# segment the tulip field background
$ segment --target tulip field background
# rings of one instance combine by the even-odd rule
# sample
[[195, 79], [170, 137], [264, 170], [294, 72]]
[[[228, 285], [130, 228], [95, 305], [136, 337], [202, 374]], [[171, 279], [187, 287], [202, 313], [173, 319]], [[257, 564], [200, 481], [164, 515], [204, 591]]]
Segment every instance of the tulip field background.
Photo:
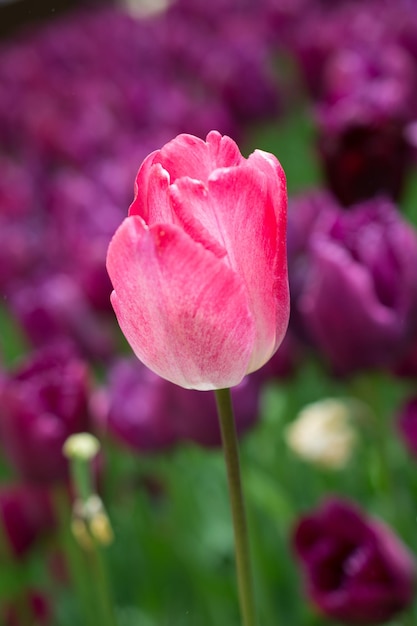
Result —
[[[257, 147], [275, 154], [286, 170], [289, 198], [288, 257], [292, 315], [287, 336], [273, 360], [235, 389], [234, 399], [253, 560], [259, 626], [335, 626], [348, 623], [412, 626], [417, 624], [417, 284], [417, 5], [413, 0], [384, 1], [266, 0], [175, 0], [166, 7], [134, 0], [124, 3], [77, 3], [60, 13], [58, 3], [42, 21], [10, 26], [0, 44], [0, 626], [238, 626], [240, 622], [235, 580], [234, 547], [224, 463], [212, 392], [185, 391], [157, 378], [137, 362], [122, 335], [109, 302], [110, 286], [105, 267], [106, 247], [132, 202], [134, 177], [143, 157], [184, 131], [204, 138], [211, 128], [233, 137], [246, 157]], [[76, 512], [77, 491], [61, 448], [68, 436], [81, 432], [95, 433], [102, 447], [91, 467], [93, 489], [104, 507], [89, 520]], [[319, 512], [326, 506], [341, 507], [325, 524]], [[295, 431], [293, 426], [303, 410], [306, 421]]]

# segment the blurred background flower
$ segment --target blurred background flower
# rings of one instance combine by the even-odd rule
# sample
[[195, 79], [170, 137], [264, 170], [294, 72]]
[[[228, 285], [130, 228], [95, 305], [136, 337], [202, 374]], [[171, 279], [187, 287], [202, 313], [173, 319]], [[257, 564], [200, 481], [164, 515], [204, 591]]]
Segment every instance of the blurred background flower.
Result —
[[417, 309], [417, 235], [414, 229], [398, 212], [395, 206], [386, 199], [379, 197], [357, 205], [346, 212], [330, 196], [314, 194], [296, 199], [290, 214], [290, 282], [293, 286], [293, 316], [302, 326], [303, 332], [322, 353], [336, 373], [347, 374], [366, 368], [385, 368], [393, 365], [406, 351], [416, 331]]
[[414, 560], [409, 551], [388, 527], [379, 520], [368, 518], [353, 504], [335, 499], [327, 501], [316, 511], [302, 518], [297, 524], [294, 531], [294, 547], [303, 569], [309, 596], [321, 612], [344, 623], [361, 624], [378, 624], [386, 622], [409, 605], [413, 598], [416, 572]]
[[[157, 376], [136, 359], [132, 357], [128, 359], [120, 359], [112, 365], [108, 373], [108, 386], [95, 392], [92, 404], [97, 426], [104, 435], [110, 434], [133, 450], [142, 453], [167, 450], [182, 443], [191, 441], [206, 447], [221, 447], [221, 438], [213, 393], [185, 390]], [[259, 396], [260, 386], [253, 377], [249, 376], [232, 390], [238, 432], [242, 433], [255, 424], [259, 416]]]
[[86, 431], [90, 429], [89, 398], [89, 374], [88, 367], [65, 343], [42, 349], [29, 358], [1, 381], [0, 396], [0, 438], [4, 452], [18, 474], [27, 482], [45, 484], [64, 481], [67, 477], [67, 463], [62, 451], [63, 444], [70, 434]]
[[342, 469], [347, 465], [352, 455], [356, 442], [356, 434], [354, 426], [355, 413], [363, 411], [363, 407], [356, 406], [357, 400], [349, 404], [349, 400], [341, 399], [326, 398], [326, 399], [310, 404], [303, 408], [292, 423], [286, 428], [285, 435], [286, 442], [294, 452], [307, 461], [331, 469]]

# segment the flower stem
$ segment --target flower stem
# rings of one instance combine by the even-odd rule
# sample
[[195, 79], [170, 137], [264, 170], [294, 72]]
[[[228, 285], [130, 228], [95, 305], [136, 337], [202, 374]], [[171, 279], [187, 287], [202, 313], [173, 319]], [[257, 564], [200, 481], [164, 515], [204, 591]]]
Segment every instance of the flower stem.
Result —
[[256, 626], [255, 607], [251, 569], [249, 543], [240, 472], [238, 445], [230, 389], [220, 389], [215, 391], [217, 408], [220, 424], [224, 454], [227, 471], [230, 501], [234, 531], [236, 564], [240, 610], [244, 626]]
[[88, 626], [94, 626], [97, 622], [94, 607], [89, 592], [90, 580], [80, 546], [78, 546], [70, 531], [71, 513], [71, 505], [69, 495], [65, 486], [57, 485], [52, 492], [55, 512], [59, 526], [60, 542], [65, 554], [69, 568], [70, 573], [77, 597], [80, 602], [83, 615], [84, 623]]
[[92, 522], [101, 512], [97, 509], [87, 513], [87, 508], [91, 505], [91, 501], [100, 502], [95, 492], [92, 477], [92, 467], [91, 462], [99, 450], [99, 442], [91, 435], [87, 433], [78, 433], [67, 440], [64, 446], [64, 454], [69, 458], [72, 481], [82, 508], [81, 516], [86, 518], [81, 520], [86, 530], [88, 558], [86, 560], [91, 584], [90, 588], [95, 599], [95, 614], [101, 626], [117, 626], [106, 562], [102, 550], [100, 539], [93, 530]]

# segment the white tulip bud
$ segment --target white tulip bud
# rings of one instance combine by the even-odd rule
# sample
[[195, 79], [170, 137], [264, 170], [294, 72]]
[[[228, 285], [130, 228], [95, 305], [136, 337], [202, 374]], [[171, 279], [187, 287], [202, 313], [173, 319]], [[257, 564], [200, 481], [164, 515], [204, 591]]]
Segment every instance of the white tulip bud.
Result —
[[332, 469], [342, 469], [348, 462], [352, 454], [356, 441], [356, 432], [352, 425], [352, 419], [358, 410], [363, 411], [361, 403], [355, 400], [329, 398], [308, 405], [300, 412], [295, 420], [286, 428], [285, 437], [287, 444], [298, 456], [311, 463]]

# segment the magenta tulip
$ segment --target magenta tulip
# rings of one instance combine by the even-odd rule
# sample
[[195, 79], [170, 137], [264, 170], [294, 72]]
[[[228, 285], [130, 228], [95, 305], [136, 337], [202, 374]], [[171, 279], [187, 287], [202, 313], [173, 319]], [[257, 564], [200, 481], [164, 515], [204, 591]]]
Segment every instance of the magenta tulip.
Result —
[[274, 155], [257, 150], [245, 159], [232, 139], [212, 130], [205, 141], [183, 133], [145, 159], [137, 175], [135, 197], [127, 217], [114, 235], [108, 250], [107, 267], [113, 286], [112, 303], [122, 330], [138, 358], [157, 374], [183, 387], [204, 390], [235, 386], [249, 373], [258, 369], [270, 359], [282, 341], [288, 323], [289, 305], [286, 252], [286, 215], [287, 201], [285, 173]]

